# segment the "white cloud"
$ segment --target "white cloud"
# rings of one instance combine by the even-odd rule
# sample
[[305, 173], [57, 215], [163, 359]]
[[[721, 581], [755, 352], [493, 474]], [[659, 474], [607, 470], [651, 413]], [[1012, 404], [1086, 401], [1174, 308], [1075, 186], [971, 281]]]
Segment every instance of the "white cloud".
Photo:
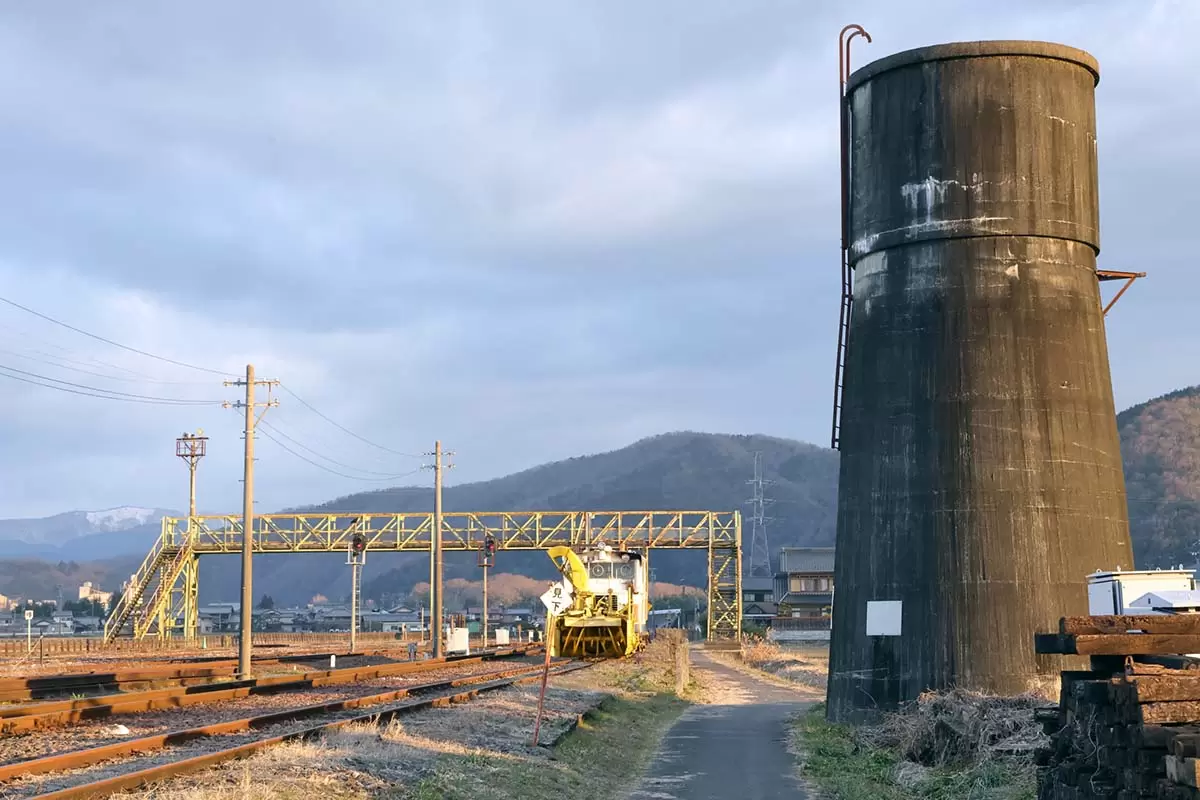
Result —
[[[827, 440], [838, 287], [834, 37], [846, 20], [864, 23], [876, 41], [855, 44], [854, 66], [908, 47], [975, 38], [1044, 38], [1090, 49], [1102, 62], [1098, 100], [1104, 264], [1150, 271], [1109, 317], [1109, 339], [1119, 405], [1198, 381], [1180, 353], [1200, 346], [1189, 306], [1199, 281], [1190, 262], [1190, 187], [1200, 179], [1195, 157], [1198, 13], [1192, 3], [1008, 3], [1005, 14], [946, 0], [913, 7], [875, 2], [817, 12], [782, 1], [696, 2], [457, 3], [397, 8], [347, 0], [338, 3], [149, 5], [59, 15], [39, 6], [12, 6], [0, 17], [0, 293], [104, 336], [165, 356], [239, 374], [249, 361], [352, 430], [407, 453], [427, 450], [438, 436], [461, 453], [454, 481], [480, 479], [669, 429], [698, 428]], [[0, 382], [0, 503], [9, 515], [125, 505], [182, 507], [187, 478], [170, 440], [200, 425], [212, 434], [211, 455], [201, 466], [201, 508], [240, 508], [241, 422], [232, 410], [132, 405], [82, 397]], [[171, 397], [235, 398], [217, 377], [156, 362], [77, 335], [0, 307], [0, 363], [80, 383]], [[315, 450], [362, 469], [401, 474], [420, 464], [348, 437], [284, 393], [265, 419]], [[257, 488], [262, 511], [374, 487], [324, 473], [262, 441]], [[137, 375], [194, 383], [152, 385]]]

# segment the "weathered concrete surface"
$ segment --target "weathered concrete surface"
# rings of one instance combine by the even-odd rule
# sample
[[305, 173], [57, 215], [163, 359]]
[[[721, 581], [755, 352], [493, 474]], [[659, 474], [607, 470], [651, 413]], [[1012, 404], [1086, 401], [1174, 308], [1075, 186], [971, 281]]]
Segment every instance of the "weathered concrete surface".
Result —
[[629, 800], [802, 800], [809, 797], [797, 775], [797, 758], [790, 750], [790, 719], [804, 710], [813, 700], [813, 693], [774, 684], [712, 661], [702, 650], [692, 649], [693, 670], [706, 672], [710, 682], [718, 683], [719, 702], [691, 707], [668, 731], [643, 781], [627, 796]]
[[[1007, 694], [1030, 689], [1062, 659], [1033, 654], [1032, 633], [1054, 629], [1059, 616], [1087, 613], [1085, 575], [1095, 569], [1133, 568], [1120, 452], [1096, 266], [1099, 237], [1094, 92], [1099, 68], [1078, 50], [1044, 43], [998, 42], [937, 46], [889, 57], [856, 72], [848, 83], [852, 113], [850, 233], [854, 288], [845, 370], [829, 714], [835, 720], [916, 698], [920, 691], [958, 686]], [[867, 635], [868, 601], [901, 601], [899, 635]]]

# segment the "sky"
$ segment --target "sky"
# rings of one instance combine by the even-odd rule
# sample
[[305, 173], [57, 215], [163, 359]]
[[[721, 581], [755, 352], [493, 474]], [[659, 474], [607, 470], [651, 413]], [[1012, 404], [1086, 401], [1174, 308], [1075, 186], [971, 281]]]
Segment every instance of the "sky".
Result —
[[874, 38], [854, 43], [854, 66], [911, 47], [961, 40], [1023, 38], [1056, 41], [1089, 50], [1102, 65], [1097, 97], [1103, 267], [1148, 271], [1106, 319], [1117, 409], [1199, 381], [1200, 327], [1193, 322], [1200, 281], [1193, 256], [1200, 117], [1200, 3], [1007, 1], [1001, 15], [978, 3], [572, 0], [568, 2], [152, 2], [119, 4], [4, 4], [0, 18], [0, 296], [91, 334], [158, 357], [137, 354], [0, 303], [0, 367], [137, 396], [115, 402], [0, 378], [0, 518], [129, 505], [186, 509], [187, 467], [174, 456], [174, 437], [201, 428], [211, 439], [197, 481], [201, 514], [241, 510], [242, 418], [218, 402], [241, 398], [242, 388], [222, 386], [254, 363], [259, 377], [282, 381], [256, 443], [256, 498], [260, 513], [396, 484], [427, 483], [434, 441], [455, 452], [447, 484], [488, 479], [552, 460], [617, 448], [671, 430], [769, 434], [828, 444], [839, 289], [836, 38], [842, 24], [860, 22]]

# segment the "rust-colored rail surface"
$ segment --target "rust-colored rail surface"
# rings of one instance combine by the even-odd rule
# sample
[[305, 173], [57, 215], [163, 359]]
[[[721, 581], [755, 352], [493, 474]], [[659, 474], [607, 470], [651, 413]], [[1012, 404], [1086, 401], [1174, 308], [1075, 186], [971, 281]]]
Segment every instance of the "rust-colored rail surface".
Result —
[[[378, 694], [301, 707], [212, 725], [151, 736], [11, 764], [0, 768], [0, 779], [75, 769], [135, 753], [145, 754], [200, 738], [245, 731], [290, 720], [393, 702], [414, 693], [441, 692], [470, 685], [465, 691], [414, 698], [395, 706], [294, 731], [176, 761], [38, 795], [33, 800], [60, 800], [103, 797], [249, 755], [282, 742], [315, 737], [346, 726], [368, 721], [383, 724], [398, 716], [420, 710], [471, 701], [481, 693], [539, 679], [543, 670], [539, 664], [429, 683]], [[551, 674], [558, 675], [588, 667], [590, 663], [564, 662], [553, 668]]]
[[[181, 666], [177, 663], [158, 666], [140, 666], [132, 669], [104, 670], [23, 678], [0, 678], [0, 702], [22, 702], [68, 692], [96, 690], [119, 690], [125, 688], [148, 689], [170, 683], [183, 685], [210, 684], [215, 680], [232, 678], [236, 673], [237, 660], [227, 658], [211, 659], [197, 661], [195, 666]], [[270, 656], [252, 661], [257, 667], [339, 657], [386, 656], [397, 652], [398, 647], [345, 653], [300, 653]]]
[[500, 649], [468, 655], [418, 661], [305, 672], [299, 675], [282, 675], [212, 683], [199, 686], [180, 686], [163, 689], [30, 704], [0, 709], [0, 734], [11, 734], [103, 717], [217, 702], [259, 694], [320, 687], [424, 672], [447, 667], [526, 655], [538, 647]]

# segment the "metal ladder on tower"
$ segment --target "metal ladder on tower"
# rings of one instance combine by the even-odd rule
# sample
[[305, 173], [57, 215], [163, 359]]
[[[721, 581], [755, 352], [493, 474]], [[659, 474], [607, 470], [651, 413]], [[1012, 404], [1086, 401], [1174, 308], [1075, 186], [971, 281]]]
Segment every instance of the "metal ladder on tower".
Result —
[[846, 86], [850, 71], [850, 42], [861, 35], [869, 44], [872, 40], [869, 33], [858, 24], [845, 25], [839, 34], [839, 84], [838, 88], [841, 197], [840, 209], [841, 219], [841, 294], [839, 326], [835, 370], [834, 402], [831, 435], [831, 447], [836, 450], [840, 449], [846, 361], [853, 303], [853, 269], [849, 262], [850, 239], [851, 188], [850, 183], [851, 152], [850, 148], [852, 111], [846, 95]]
[[[132, 622], [132, 633], [135, 638], [142, 638], [150, 631], [155, 620], [159, 618], [164, 603], [169, 604], [171, 600], [171, 590], [193, 553], [189, 542], [177, 545], [165, 530], [156, 541], [149, 553], [131, 579], [124, 592], [106, 621], [104, 629], [104, 643], [110, 643], [119, 636], [126, 625]], [[149, 601], [143, 602], [149, 593]]]
[[163, 626], [164, 614], [170, 614], [171, 610], [170, 606], [173, 588], [184, 568], [192, 556], [190, 545], [184, 544], [176, 547], [163, 547], [163, 557], [160, 561], [159, 580], [150, 599], [141, 609], [141, 613], [135, 616], [133, 621], [134, 637], [140, 639], [150, 633], [157, 621], [160, 626], [157, 631], [159, 636], [166, 636], [171, 625]]
[[843, 252], [842, 261], [842, 278], [840, 312], [835, 369], [833, 415], [831, 435], [831, 449], [840, 449], [846, 355], [848, 347], [849, 331], [853, 302], [852, 279], [852, 271]]
[[166, 558], [166, 542], [164, 533], [160, 535], [137, 571], [132, 576], [123, 593], [106, 620], [104, 630], [104, 643], [110, 643], [115, 639], [137, 611], [145, 594], [152, 584], [154, 578], [160, 570], [162, 561]]

